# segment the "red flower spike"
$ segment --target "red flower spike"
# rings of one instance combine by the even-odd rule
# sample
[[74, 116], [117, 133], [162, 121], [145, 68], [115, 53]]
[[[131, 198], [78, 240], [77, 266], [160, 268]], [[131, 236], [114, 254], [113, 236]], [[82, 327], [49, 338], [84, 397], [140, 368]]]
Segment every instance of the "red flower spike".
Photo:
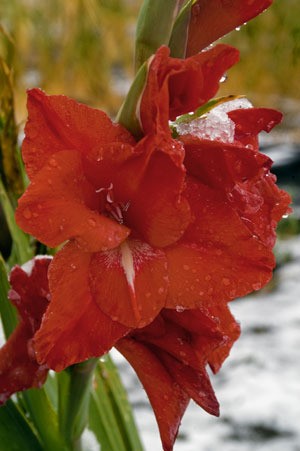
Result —
[[19, 266], [14, 267], [10, 276], [11, 289], [9, 293], [9, 297], [11, 301], [16, 307], [20, 315], [19, 324], [6, 343], [0, 350], [0, 404], [6, 402], [9, 397], [16, 392], [35, 387], [39, 387], [44, 383], [47, 376], [48, 370], [46, 366], [38, 364], [35, 357], [31, 342], [35, 332], [40, 326], [42, 316], [49, 302], [49, 293], [47, 275], [48, 268], [51, 258], [47, 257], [37, 258], [28, 263], [30, 271], [29, 274]]
[[66, 367], [89, 358], [99, 356], [105, 353], [114, 345], [117, 340], [125, 335], [129, 329], [109, 317], [101, 310], [92, 297], [89, 282], [89, 268], [92, 254], [80, 251], [74, 243], [70, 242], [55, 256], [49, 270], [49, 284], [51, 295], [51, 302], [45, 314], [40, 328], [34, 338], [34, 346], [38, 360], [41, 364], [46, 362], [48, 366], [56, 371], [60, 371]]
[[187, 48], [187, 56], [194, 55], [221, 37], [250, 20], [258, 15], [272, 4], [272, 0], [197, 0], [192, 7], [189, 29]]
[[145, 134], [153, 132], [161, 133], [169, 130], [169, 119], [173, 120], [178, 116], [194, 110], [206, 102], [216, 94], [219, 85], [219, 81], [225, 71], [238, 61], [239, 56], [239, 52], [232, 47], [225, 45], [217, 45], [217, 46], [191, 58], [184, 60], [169, 58], [169, 49], [165, 47], [161, 47], [153, 58], [154, 59], [149, 61], [149, 70], [147, 82], [141, 101], [140, 110], [140, 116], [141, 124]]
[[25, 163], [27, 174], [31, 178], [40, 171], [54, 153], [64, 150], [76, 150], [84, 155], [100, 143], [104, 144], [109, 144], [113, 142], [117, 142], [134, 144], [134, 140], [127, 130], [118, 124], [114, 124], [104, 112], [89, 107], [74, 100], [62, 95], [52, 96], [48, 96], [42, 91], [38, 89], [33, 89], [28, 91], [28, 100], [27, 105], [29, 116], [25, 129], [25, 138], [22, 147], [22, 156]]
[[[155, 414], [159, 428], [164, 450], [171, 451], [177, 434], [179, 425], [189, 399], [192, 399], [208, 412], [214, 415], [219, 415], [219, 407], [207, 374], [205, 368], [208, 362], [217, 366], [228, 353], [233, 343], [239, 334], [239, 328], [230, 314], [226, 304], [222, 304], [216, 309], [192, 310], [180, 312], [164, 309], [154, 322], [142, 329], [133, 331], [130, 336], [119, 341], [117, 347], [133, 367], [146, 391]], [[218, 314], [217, 320], [214, 314]]]
[[[237, 60], [238, 52], [230, 47], [221, 45], [186, 60], [170, 59], [168, 49], [162, 47], [149, 62], [149, 75], [140, 106], [141, 121], [146, 135], [136, 144], [123, 127], [115, 126], [106, 116], [59, 96], [51, 98], [36, 90], [30, 100], [30, 114], [23, 151], [32, 179], [27, 192], [21, 199], [17, 215], [18, 222], [28, 233], [33, 233], [43, 242], [54, 245], [71, 240], [54, 258], [49, 275], [52, 300], [34, 340], [39, 362], [57, 370], [109, 350], [119, 339], [132, 332], [136, 338], [146, 324], [152, 338], [143, 338], [152, 350], [158, 348], [169, 356], [168, 365], [181, 351], [173, 344], [173, 337], [184, 339], [186, 326], [183, 313], [180, 322], [176, 314], [183, 309], [200, 309], [203, 314], [190, 319], [190, 328], [200, 324], [202, 332], [195, 335], [192, 348], [186, 342], [181, 364], [201, 373], [201, 379], [206, 389], [204, 367], [208, 362], [215, 371], [220, 367], [239, 331], [231, 316], [224, 313], [227, 301], [260, 288], [270, 279], [274, 261], [271, 249], [274, 243], [274, 229], [281, 215], [288, 211], [289, 196], [274, 185], [274, 177], [269, 174], [270, 160], [257, 151], [257, 133], [262, 129], [268, 130], [280, 120], [280, 114], [271, 110], [253, 109], [231, 111], [228, 115], [235, 129], [230, 144], [187, 135], [175, 140], [170, 137], [169, 119], [198, 107], [215, 94], [221, 74]], [[80, 125], [81, 112], [92, 121], [98, 120], [105, 132], [98, 130], [88, 139]], [[160, 340], [161, 329], [159, 323], [149, 324], [158, 316], [168, 323], [169, 339]], [[173, 320], [159, 313], [166, 307], [173, 310]], [[188, 379], [184, 370], [177, 367], [178, 380]], [[225, 317], [220, 327], [215, 322], [213, 313]], [[193, 383], [197, 386], [197, 372], [190, 381], [189, 397]], [[41, 157], [41, 166], [33, 164], [35, 154]], [[176, 435], [176, 426], [167, 440]], [[180, 407], [175, 416], [178, 422]], [[39, 209], [44, 213], [39, 218]]]

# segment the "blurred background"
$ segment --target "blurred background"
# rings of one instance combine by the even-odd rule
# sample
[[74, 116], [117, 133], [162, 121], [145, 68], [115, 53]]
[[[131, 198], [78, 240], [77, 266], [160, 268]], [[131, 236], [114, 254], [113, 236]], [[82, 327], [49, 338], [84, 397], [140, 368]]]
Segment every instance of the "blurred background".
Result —
[[[278, 177], [279, 184], [292, 194], [294, 213], [279, 225], [279, 238], [276, 250], [278, 265], [273, 282], [261, 293], [233, 303], [232, 310], [242, 325], [243, 334], [221, 372], [212, 380], [222, 407], [220, 419], [211, 418], [192, 403], [185, 417], [175, 451], [300, 451], [300, 305], [300, 224], [300, 91], [299, 87], [300, 69], [300, 0], [275, 0], [271, 8], [253, 21], [221, 40], [240, 48], [241, 62], [231, 70], [221, 88], [220, 95], [233, 94], [245, 94], [254, 105], [280, 109], [284, 114], [284, 121], [271, 135], [261, 135], [261, 147], [274, 161], [274, 171]], [[133, 77], [133, 47], [136, 17], [142, 0], [0, 0], [0, 135], [3, 130], [4, 116], [15, 115], [17, 126], [11, 139], [21, 136], [26, 116], [26, 89], [39, 86], [49, 94], [64, 94], [106, 111], [113, 117], [118, 110]], [[116, 359], [129, 392], [147, 451], [160, 450], [160, 445], [154, 419], [144, 394], [131, 371], [117, 354]], [[6, 226], [1, 219], [1, 228]], [[5, 142], [0, 139], [0, 146]]]

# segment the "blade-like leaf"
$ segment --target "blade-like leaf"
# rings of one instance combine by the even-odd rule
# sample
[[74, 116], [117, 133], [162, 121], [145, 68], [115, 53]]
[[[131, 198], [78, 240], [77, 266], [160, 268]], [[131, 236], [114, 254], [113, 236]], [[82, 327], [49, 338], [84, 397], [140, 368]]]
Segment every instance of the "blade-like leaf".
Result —
[[16, 263], [21, 264], [33, 258], [33, 250], [30, 244], [30, 240], [29, 236], [19, 229], [15, 221], [14, 210], [5, 188], [2, 180], [0, 177], [0, 200], [6, 219], [8, 227], [14, 243], [14, 261], [10, 260], [11, 265]]
[[188, 36], [188, 31], [191, 14], [191, 9], [193, 4], [195, 0], [188, 0], [183, 7], [177, 17], [173, 27], [170, 39], [169, 45], [171, 52], [171, 57], [181, 58], [185, 58]]
[[0, 449], [4, 451], [43, 451], [43, 448], [27, 420], [19, 408], [10, 400], [0, 408]]
[[117, 121], [122, 125], [137, 139], [141, 138], [142, 132], [138, 117], [139, 116], [138, 109], [139, 104], [145, 85], [148, 73], [148, 64], [144, 63], [139, 70], [133, 82], [126, 98], [117, 116]]
[[182, 0], [144, 0], [138, 18], [136, 36], [136, 50], [135, 54], [136, 70], [162, 45], [168, 45], [172, 30], [172, 28], [182, 2]]
[[31, 389], [23, 392], [20, 396], [23, 398], [25, 407], [31, 420], [35, 427], [43, 444], [43, 451], [67, 451], [68, 449], [63, 440], [59, 432], [58, 421], [56, 413], [46, 393], [45, 389]]
[[17, 323], [17, 313], [15, 307], [9, 302], [8, 297], [8, 293], [10, 286], [9, 287], [8, 277], [4, 261], [0, 253], [0, 311], [2, 323], [3, 328], [6, 339], [8, 338], [15, 328]]
[[[89, 426], [96, 436], [101, 446], [101, 451], [141, 451], [143, 450], [132, 414], [130, 405], [128, 402], [126, 393], [119, 378], [117, 370], [109, 356], [105, 356], [101, 358], [95, 372], [94, 387], [92, 394], [90, 406]], [[114, 431], [113, 435], [110, 431]]]

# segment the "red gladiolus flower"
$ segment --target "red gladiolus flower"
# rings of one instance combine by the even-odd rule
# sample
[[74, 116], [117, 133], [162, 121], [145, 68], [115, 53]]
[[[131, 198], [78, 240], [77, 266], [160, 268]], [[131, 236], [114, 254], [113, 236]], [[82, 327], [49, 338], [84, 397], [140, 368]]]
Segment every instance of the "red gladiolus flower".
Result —
[[187, 56], [194, 55], [221, 37], [255, 17], [270, 6], [273, 0], [197, 0], [192, 6], [188, 37], [187, 50]]
[[272, 252], [275, 225], [287, 208], [289, 197], [277, 188], [269, 172], [270, 160], [257, 151], [257, 135], [260, 130], [269, 129], [281, 120], [281, 115], [271, 110], [242, 110], [229, 113], [235, 132], [231, 144], [188, 135], [172, 139], [167, 121], [204, 103], [217, 92], [219, 77], [238, 59], [238, 53], [230, 47], [221, 45], [186, 60], [170, 59], [167, 48], [160, 48], [149, 64], [148, 78], [140, 103], [139, 115], [144, 136], [137, 144], [123, 127], [112, 123], [104, 113], [79, 104], [63, 96], [47, 96], [38, 90], [30, 90], [28, 101], [29, 116], [22, 152], [31, 183], [20, 201], [16, 216], [19, 225], [48, 246], [56, 246], [69, 241], [55, 256], [49, 270], [51, 301], [33, 341], [38, 361], [58, 370], [77, 362], [105, 353], [119, 340], [134, 329], [144, 328], [156, 318], [162, 309], [189, 309], [216, 308], [222, 303], [260, 288], [270, 279], [274, 263]]
[[49, 296], [47, 272], [51, 257], [44, 257], [42, 258], [36, 258], [30, 262], [29, 273], [19, 266], [14, 267], [10, 276], [11, 289], [9, 292], [9, 298], [16, 307], [20, 316], [19, 324], [6, 343], [0, 350], [0, 403], [3, 404], [15, 392], [34, 387], [40, 387], [46, 380], [48, 369], [45, 365], [40, 365], [37, 363], [31, 342], [35, 332], [39, 329], [42, 317], [49, 303]]
[[233, 343], [239, 336], [239, 328], [230, 313], [225, 303], [220, 303], [217, 307], [179, 312], [164, 309], [154, 322], [142, 329], [136, 331], [129, 336], [120, 340], [117, 344], [117, 348], [134, 368], [146, 391], [155, 413], [159, 428], [164, 451], [172, 451], [181, 419], [191, 398], [210, 414], [219, 415], [219, 408], [205, 368], [208, 362], [214, 371], [217, 371], [226, 357]]

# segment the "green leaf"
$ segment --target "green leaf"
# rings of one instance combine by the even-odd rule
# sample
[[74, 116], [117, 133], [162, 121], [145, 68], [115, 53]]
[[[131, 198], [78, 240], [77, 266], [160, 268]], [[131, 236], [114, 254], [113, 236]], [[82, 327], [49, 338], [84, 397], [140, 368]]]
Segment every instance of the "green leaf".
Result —
[[82, 433], [88, 422], [88, 416], [91, 387], [91, 382], [95, 366], [96, 366], [98, 359], [90, 359], [88, 361], [74, 365], [57, 375], [59, 387], [59, 421], [60, 431], [64, 438], [68, 446], [72, 449], [80, 449], [80, 440]]
[[144, 63], [139, 70], [133, 82], [126, 98], [117, 116], [116, 120], [128, 130], [136, 139], [140, 139], [142, 136], [142, 131], [140, 123], [138, 119], [138, 110], [139, 102], [143, 93], [148, 73], [148, 67], [147, 63]]
[[43, 451], [43, 448], [37, 438], [28, 421], [19, 408], [9, 399], [6, 404], [0, 408], [0, 449], [4, 451]]
[[8, 293], [10, 286], [8, 280], [8, 275], [6, 269], [5, 263], [0, 253], [0, 309], [1, 319], [3, 327], [5, 337], [8, 338], [14, 330], [17, 324], [17, 312], [15, 308], [8, 299]]
[[[143, 450], [132, 414], [130, 405], [127, 399], [126, 393], [118, 375], [118, 372], [110, 357], [107, 355], [102, 357], [96, 369], [90, 406], [89, 426], [96, 436], [101, 446], [101, 451], [141, 451]], [[110, 431], [114, 431], [113, 435]]]
[[181, 4], [183, 0], [144, 0], [143, 4], [140, 10], [137, 24], [136, 39], [135, 64], [137, 69], [162, 45], [168, 45], [171, 36], [172, 28]]
[[24, 400], [24, 404], [29, 416], [37, 431], [43, 445], [43, 451], [67, 451], [68, 449], [63, 440], [59, 432], [58, 421], [57, 416], [51, 403], [46, 393], [45, 389], [31, 389], [23, 392], [20, 396]]
[[172, 32], [170, 39], [169, 45], [171, 52], [171, 56], [177, 58], [184, 58], [186, 54], [186, 49], [188, 37], [188, 32], [192, 6], [195, 0], [188, 0], [181, 10], [177, 17], [173, 27]]
[[30, 244], [30, 237], [23, 232], [16, 224], [14, 214], [14, 210], [10, 200], [4, 186], [2, 179], [0, 177], [0, 200], [6, 219], [8, 227], [14, 243], [13, 255], [14, 257], [10, 262], [12, 265], [16, 263], [22, 264], [31, 259], [34, 255], [33, 250]]

